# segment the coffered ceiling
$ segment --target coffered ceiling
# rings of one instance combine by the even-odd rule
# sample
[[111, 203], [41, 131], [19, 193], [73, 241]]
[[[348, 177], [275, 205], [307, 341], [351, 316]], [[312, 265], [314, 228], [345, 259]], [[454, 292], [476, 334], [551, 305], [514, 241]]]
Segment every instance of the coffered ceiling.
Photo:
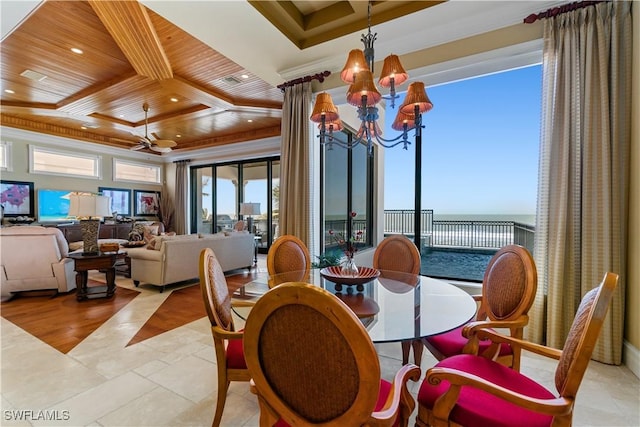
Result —
[[[342, 66], [348, 50], [361, 47], [360, 35], [367, 27], [367, 1], [139, 1], [56, 1], [32, 2], [36, 8], [24, 11], [24, 2], [2, 0], [1, 77], [1, 125], [125, 149], [136, 146], [145, 136], [145, 115], [142, 104], [149, 104], [147, 136], [149, 140], [172, 140], [177, 143], [172, 154], [279, 136], [283, 96], [277, 85], [291, 79], [328, 70], [335, 74]], [[390, 0], [372, 2], [371, 24], [379, 34], [375, 53], [382, 58], [391, 52], [403, 55], [424, 48], [520, 22], [524, 16], [560, 2], [459, 2]], [[72, 48], [80, 49], [82, 53], [73, 53]]]

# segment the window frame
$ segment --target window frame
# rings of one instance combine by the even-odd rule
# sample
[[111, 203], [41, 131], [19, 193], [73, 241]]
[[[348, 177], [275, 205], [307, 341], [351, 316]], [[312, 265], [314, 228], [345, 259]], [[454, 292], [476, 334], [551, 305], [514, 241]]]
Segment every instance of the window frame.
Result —
[[[138, 162], [126, 159], [122, 159], [114, 157], [112, 164], [113, 168], [112, 179], [115, 182], [141, 183], [146, 184], [152, 184], [161, 185], [163, 178], [163, 170], [162, 165], [147, 163]], [[117, 177], [118, 171], [118, 165], [126, 165], [135, 167], [146, 168], [152, 168], [157, 171], [156, 180], [152, 181], [121, 178]]]
[[[29, 147], [29, 173], [38, 174], [59, 176], [86, 179], [102, 180], [102, 156], [98, 154], [84, 153], [80, 153], [46, 147], [47, 148], [30, 144]], [[90, 160], [93, 161], [93, 170], [92, 175], [77, 174], [51, 171], [36, 169], [35, 156], [40, 153], [53, 155], [70, 158]]]

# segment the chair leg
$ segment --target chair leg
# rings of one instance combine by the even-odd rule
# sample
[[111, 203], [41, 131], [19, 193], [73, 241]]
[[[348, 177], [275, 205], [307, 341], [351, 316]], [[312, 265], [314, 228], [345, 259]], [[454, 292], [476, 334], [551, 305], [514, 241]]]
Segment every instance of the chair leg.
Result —
[[413, 340], [412, 343], [413, 350], [414, 356], [414, 363], [419, 367], [421, 366], [421, 362], [423, 351], [423, 344], [421, 340]]
[[227, 393], [230, 382], [219, 378], [217, 396], [216, 410], [212, 424], [212, 427], [219, 427], [221, 420], [227, 395]]
[[403, 366], [408, 364], [409, 362], [409, 354], [411, 346], [411, 342], [410, 340], [406, 340], [401, 342], [402, 350], [402, 364]]

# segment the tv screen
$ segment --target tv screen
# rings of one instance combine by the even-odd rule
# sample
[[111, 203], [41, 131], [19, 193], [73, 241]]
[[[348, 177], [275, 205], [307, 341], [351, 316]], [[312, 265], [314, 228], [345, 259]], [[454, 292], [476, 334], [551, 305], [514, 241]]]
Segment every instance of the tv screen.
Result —
[[73, 191], [65, 190], [37, 189], [38, 222], [57, 221], [61, 221], [68, 220], [69, 204], [70, 204], [69, 195]]

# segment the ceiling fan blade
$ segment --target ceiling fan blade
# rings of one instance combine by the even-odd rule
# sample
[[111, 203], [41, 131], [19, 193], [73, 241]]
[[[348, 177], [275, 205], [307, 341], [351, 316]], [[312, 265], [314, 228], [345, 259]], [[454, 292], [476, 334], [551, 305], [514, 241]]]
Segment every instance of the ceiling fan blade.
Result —
[[153, 145], [149, 148], [153, 151], [161, 153], [168, 153], [172, 151], [172, 149], [168, 147], [162, 147], [155, 145]]
[[171, 148], [176, 146], [177, 144], [176, 142], [172, 140], [166, 140], [160, 139], [153, 141], [153, 145], [154, 144], [159, 147], [166, 148]]
[[145, 148], [147, 147], [143, 144], [140, 144], [133, 146], [129, 149], [135, 151], [140, 150]]

